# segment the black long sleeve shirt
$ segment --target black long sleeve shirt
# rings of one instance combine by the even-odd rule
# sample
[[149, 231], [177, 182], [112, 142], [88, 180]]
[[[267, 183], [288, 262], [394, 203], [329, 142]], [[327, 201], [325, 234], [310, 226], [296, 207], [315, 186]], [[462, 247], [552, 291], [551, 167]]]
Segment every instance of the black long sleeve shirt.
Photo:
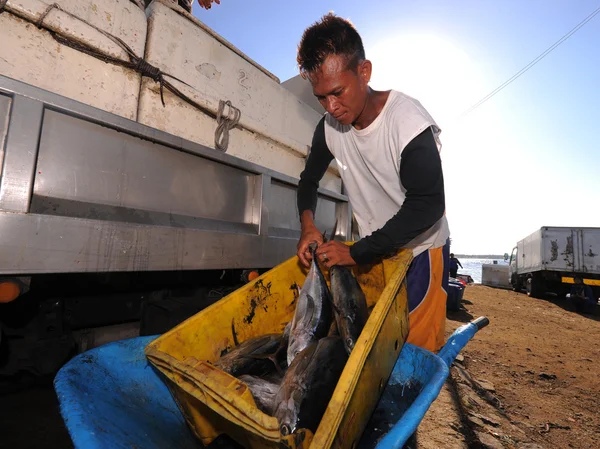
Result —
[[[383, 227], [355, 243], [350, 250], [352, 258], [359, 264], [372, 263], [375, 259], [390, 255], [430, 228], [443, 216], [445, 209], [444, 183], [440, 157], [431, 127], [427, 128], [407, 145], [402, 152], [401, 158], [399, 183], [406, 189], [406, 198], [399, 210]], [[317, 126], [313, 138], [311, 150], [304, 170], [301, 175], [297, 196], [298, 211], [300, 215], [308, 209], [315, 213], [317, 201], [317, 191], [320, 181], [334, 157], [327, 146], [323, 118]]]

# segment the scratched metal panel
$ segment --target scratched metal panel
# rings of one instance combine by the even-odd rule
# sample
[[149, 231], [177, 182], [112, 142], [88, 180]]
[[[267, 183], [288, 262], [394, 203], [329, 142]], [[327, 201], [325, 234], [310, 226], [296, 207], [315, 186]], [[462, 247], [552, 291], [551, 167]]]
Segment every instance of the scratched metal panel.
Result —
[[9, 96], [0, 94], [0, 177], [2, 170], [4, 156], [6, 136], [7, 132], [10, 115], [11, 99]]
[[12, 101], [8, 130], [5, 144], [0, 189], [0, 210], [15, 212], [25, 212], [29, 210], [37, 153], [39, 134], [39, 130], [41, 126], [44, 108], [42, 103], [23, 96], [16, 96]]
[[[273, 182], [271, 186], [270, 193], [268, 200], [270, 235], [300, 235], [300, 224], [297, 210], [296, 187], [277, 182]], [[336, 210], [336, 202], [330, 199], [320, 196], [318, 200], [315, 221], [315, 223], [321, 232], [325, 231], [329, 234], [335, 224]]]
[[[305, 159], [316, 126], [322, 116], [229, 46], [225, 45], [196, 18], [181, 14], [164, 0], [154, 0], [147, 10], [149, 27], [145, 56], [147, 60], [186, 83], [174, 82], [185, 94], [211, 113], [207, 114], [165, 90], [162, 96], [158, 84], [147, 77], [142, 81], [137, 119], [138, 122], [211, 148], [215, 147], [216, 116], [221, 100], [228, 101], [241, 112], [239, 126], [230, 131], [227, 153], [297, 179], [305, 167]], [[320, 185], [334, 192], [341, 192], [341, 180], [336, 164], [332, 162]]]
[[518, 267], [518, 273], [528, 273], [534, 271], [540, 270], [542, 266], [542, 238], [541, 231], [538, 230], [521, 241], [519, 244]]
[[[215, 112], [221, 99], [228, 100], [242, 111], [240, 122], [242, 126], [294, 150], [301, 156], [305, 155], [312, 140], [312, 135], [321, 115], [315, 111], [245, 58], [231, 48], [222, 44], [202, 23], [193, 17], [180, 14], [176, 9], [163, 0], [154, 2], [146, 9], [151, 25], [148, 31], [145, 56], [149, 62], [159, 66], [168, 73], [192, 86], [180, 86], [189, 95]], [[162, 106], [152, 105], [157, 99], [148, 98], [149, 90], [156, 90], [156, 83], [142, 86], [141, 97], [147, 96], [142, 102], [138, 119], [146, 123], [151, 120], [166, 126], [178, 126], [170, 115], [166, 114]], [[184, 130], [188, 134], [181, 137], [202, 142], [201, 129], [197, 129], [195, 115], [187, 114], [181, 118], [187, 125]], [[150, 99], [150, 105], [143, 104]], [[167, 103], [174, 102], [170, 98]]]
[[31, 212], [133, 222], [143, 224], [176, 225], [195, 227], [194, 223], [204, 226], [205, 222], [194, 219], [206, 219], [245, 224], [255, 224], [255, 193], [258, 177], [245, 171], [129, 135], [86, 121], [51, 111], [46, 111], [42, 130]]
[[[200, 145], [0, 75], [0, 92], [12, 97], [10, 128], [6, 139], [14, 157], [4, 160], [4, 168], [14, 180], [18, 175], [24, 182], [8, 184], [1, 180], [6, 198], [18, 198], [18, 210], [27, 213], [0, 212], [0, 274], [13, 274], [245, 268], [269, 268], [294, 255], [299, 231], [279, 228], [287, 222], [297, 224], [295, 197], [297, 180], [261, 166]], [[318, 216], [330, 228], [336, 215], [341, 223], [340, 234], [346, 230], [350, 214], [346, 196], [321, 189]], [[179, 176], [186, 176], [188, 192], [182, 188], [165, 191], [179, 181]], [[205, 188], [206, 201], [195, 201], [195, 189]], [[111, 183], [102, 180], [103, 170], [111, 174]], [[288, 219], [280, 217], [280, 210], [289, 215]], [[244, 207], [243, 214], [231, 204]], [[270, 214], [275, 217], [275, 225], [271, 227]], [[73, 170], [81, 170], [74, 181]]]
[[584, 272], [589, 273], [600, 274], [600, 229], [588, 228], [581, 229], [582, 254], [583, 266]]
[[482, 264], [482, 285], [508, 289], [512, 287], [509, 281], [510, 277], [508, 265], [492, 264]]
[[544, 227], [543, 232], [544, 258], [544, 266], [546, 270], [556, 271], [577, 272], [585, 271], [583, 268], [584, 262], [581, 229], [576, 228], [558, 227]]
[[249, 268], [270, 268], [293, 256], [296, 251], [296, 239], [274, 239], [264, 236], [231, 232], [219, 232], [196, 229], [144, 225], [45, 215], [0, 213], [0, 274], [64, 273], [73, 272], [110, 272]]
[[578, 252], [578, 236], [569, 228], [547, 227], [543, 229], [544, 263], [545, 269], [553, 271], [573, 271], [579, 269]]

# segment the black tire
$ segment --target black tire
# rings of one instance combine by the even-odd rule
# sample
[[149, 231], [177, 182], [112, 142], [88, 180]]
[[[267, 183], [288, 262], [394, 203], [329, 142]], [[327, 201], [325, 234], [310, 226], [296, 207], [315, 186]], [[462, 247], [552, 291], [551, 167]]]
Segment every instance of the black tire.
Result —
[[521, 292], [523, 287], [521, 283], [520, 277], [517, 275], [513, 275], [511, 281], [511, 283], [513, 291], [517, 292]]
[[527, 296], [538, 299], [543, 299], [544, 293], [543, 280], [534, 274], [527, 278], [526, 284]]

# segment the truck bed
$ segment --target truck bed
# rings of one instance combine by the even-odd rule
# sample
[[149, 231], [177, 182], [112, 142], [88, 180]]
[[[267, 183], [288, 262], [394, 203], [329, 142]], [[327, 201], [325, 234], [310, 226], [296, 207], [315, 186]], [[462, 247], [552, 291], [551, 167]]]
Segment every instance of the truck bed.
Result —
[[[297, 180], [285, 175], [86, 105], [0, 75], [0, 162], [4, 163], [0, 186], [0, 274], [216, 269], [274, 266], [294, 254], [300, 230], [295, 201]], [[331, 230], [337, 218], [339, 237], [350, 236], [349, 207], [347, 196], [320, 189], [317, 219], [318, 228]]]

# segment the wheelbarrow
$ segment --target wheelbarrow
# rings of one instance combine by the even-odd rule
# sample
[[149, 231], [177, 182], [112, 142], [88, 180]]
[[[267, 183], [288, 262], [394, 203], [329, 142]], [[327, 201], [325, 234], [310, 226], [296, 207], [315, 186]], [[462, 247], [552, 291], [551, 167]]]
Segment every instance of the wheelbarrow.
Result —
[[[140, 337], [104, 345], [75, 357], [60, 370], [53, 383], [59, 400], [61, 414], [76, 449], [124, 448], [151, 449], [165, 448], [198, 449], [204, 447], [189, 429], [166, 384], [144, 355], [144, 348], [157, 337]], [[377, 406], [359, 443], [358, 448], [401, 448], [415, 431], [431, 404], [437, 397], [449, 373], [449, 368], [458, 353], [478, 331], [489, 323], [487, 318], [481, 317], [456, 329], [438, 355], [409, 344], [405, 344]], [[208, 448], [238, 449], [239, 445], [226, 437], [219, 437]]]

